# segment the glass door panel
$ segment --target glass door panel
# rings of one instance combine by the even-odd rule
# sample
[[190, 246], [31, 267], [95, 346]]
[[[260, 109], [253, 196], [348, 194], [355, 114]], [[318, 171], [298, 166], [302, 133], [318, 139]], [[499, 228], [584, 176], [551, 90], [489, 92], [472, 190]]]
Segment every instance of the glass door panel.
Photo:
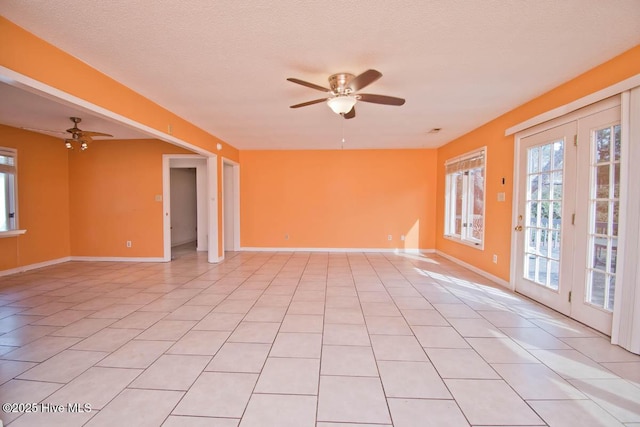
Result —
[[527, 162], [526, 217], [524, 230], [527, 242], [524, 255], [525, 271], [525, 277], [539, 285], [555, 290], [559, 289], [559, 270], [561, 239], [562, 211], [563, 168], [564, 160], [564, 140], [560, 139], [545, 144], [527, 148]]
[[591, 166], [592, 180], [590, 200], [588, 242], [589, 259], [587, 276], [585, 286], [586, 302], [600, 308], [609, 311], [613, 310], [616, 273], [618, 216], [619, 208], [620, 156], [620, 125], [613, 125], [596, 129], [593, 133], [593, 156], [595, 160]]
[[571, 122], [521, 139], [518, 152], [519, 175], [518, 182], [517, 223], [515, 229], [515, 286], [517, 291], [559, 311], [568, 315], [570, 308], [568, 297], [572, 281], [573, 228], [571, 222], [575, 199], [574, 193], [564, 191], [575, 187], [576, 150], [572, 143], [576, 132], [576, 122]]

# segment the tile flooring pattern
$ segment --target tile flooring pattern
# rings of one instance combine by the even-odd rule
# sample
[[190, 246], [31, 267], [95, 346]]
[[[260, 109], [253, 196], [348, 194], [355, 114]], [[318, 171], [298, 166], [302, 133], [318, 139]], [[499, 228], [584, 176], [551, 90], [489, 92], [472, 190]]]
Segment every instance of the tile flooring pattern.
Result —
[[[46, 403], [37, 413], [0, 413], [5, 426], [161, 426], [266, 427], [552, 426], [640, 426], [640, 358], [608, 343], [600, 334], [507, 290], [437, 255], [425, 257], [376, 253], [235, 253], [218, 265], [207, 264], [205, 256], [192, 251], [167, 264], [73, 262], [0, 278], [0, 396], [1, 402]], [[71, 412], [67, 404], [90, 404], [91, 412]]]

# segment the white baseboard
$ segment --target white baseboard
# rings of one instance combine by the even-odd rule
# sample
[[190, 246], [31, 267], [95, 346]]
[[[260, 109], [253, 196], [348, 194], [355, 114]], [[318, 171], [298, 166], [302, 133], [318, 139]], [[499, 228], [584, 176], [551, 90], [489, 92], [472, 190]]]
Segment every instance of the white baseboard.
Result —
[[63, 257], [56, 259], [50, 260], [38, 263], [31, 264], [14, 268], [12, 269], [4, 270], [0, 271], [0, 277], [15, 274], [21, 273], [32, 270], [54, 265], [70, 261], [72, 257]]
[[509, 282], [502, 279], [489, 273], [474, 266], [436, 249], [436, 253], [441, 256], [472, 271], [510, 290], [514, 290], [514, 289]]
[[80, 256], [72, 256], [69, 261], [83, 261], [106, 262], [152, 262], [156, 263], [163, 262], [168, 262], [162, 257], [102, 257]]
[[403, 253], [416, 254], [435, 253], [435, 249], [409, 249], [397, 248], [393, 249], [387, 248], [302, 248], [280, 247], [241, 247], [239, 251], [256, 252], [328, 252], [333, 253], [340, 252], [357, 253], [355, 252], [373, 253], [377, 252], [388, 253]]

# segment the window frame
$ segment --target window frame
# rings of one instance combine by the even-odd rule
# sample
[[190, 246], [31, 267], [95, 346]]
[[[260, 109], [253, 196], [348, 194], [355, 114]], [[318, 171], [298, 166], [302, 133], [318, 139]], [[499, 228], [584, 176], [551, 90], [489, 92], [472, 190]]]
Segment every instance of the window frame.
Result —
[[[468, 152], [445, 161], [445, 187], [444, 238], [484, 251], [484, 244], [486, 217], [486, 185], [487, 177], [486, 173], [487, 153], [487, 146]], [[469, 215], [473, 216], [474, 180], [470, 179], [470, 170], [482, 168], [483, 181], [482, 186], [482, 231], [480, 239], [474, 238], [472, 228], [467, 226]], [[456, 206], [457, 202], [456, 181], [458, 176], [462, 176], [462, 187], [460, 220], [461, 225], [459, 234], [456, 229]], [[482, 163], [478, 167], [477, 162]]]
[[11, 236], [18, 234], [22, 234], [25, 231], [19, 229], [18, 198], [18, 154], [17, 149], [8, 147], [0, 147], [0, 156], [9, 157], [13, 159], [13, 165], [8, 165], [0, 163], [0, 172], [8, 173], [13, 175], [13, 185], [8, 185], [11, 197], [5, 201], [10, 204], [10, 210], [13, 206], [13, 218], [9, 218], [9, 223], [7, 229], [5, 230], [0, 229], [0, 237]]

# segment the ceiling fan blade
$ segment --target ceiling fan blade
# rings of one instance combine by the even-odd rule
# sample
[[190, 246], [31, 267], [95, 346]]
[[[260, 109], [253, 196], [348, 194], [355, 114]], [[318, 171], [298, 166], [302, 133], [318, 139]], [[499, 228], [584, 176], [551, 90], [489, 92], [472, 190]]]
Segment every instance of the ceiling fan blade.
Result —
[[302, 103], [290, 106], [290, 108], [298, 108], [302, 107], [319, 103], [326, 101], [329, 98], [320, 98], [322, 99], [318, 99]]
[[314, 89], [324, 92], [330, 92], [331, 90], [327, 88], [308, 82], [299, 79], [293, 78], [287, 78], [288, 81], [295, 83]]
[[382, 95], [368, 94], [361, 94], [357, 96], [359, 101], [372, 103], [388, 105], [399, 106], [403, 105], [405, 103], [405, 99], [394, 97]]
[[356, 115], [355, 106], [347, 113], [342, 115], [344, 118], [345, 119], [351, 119], [355, 117]]
[[26, 127], [21, 127], [21, 129], [29, 131], [40, 132], [44, 132], [54, 134], [66, 134], [66, 132], [62, 131], [51, 130], [45, 129], [34, 128]]
[[364, 88], [377, 80], [383, 76], [378, 70], [369, 69], [354, 78], [349, 82], [348, 87], [354, 92]]
[[90, 137], [113, 137], [113, 135], [108, 134], [99, 132], [87, 131], [81, 131], [80, 133], [81, 137], [85, 137], [83, 136]]

